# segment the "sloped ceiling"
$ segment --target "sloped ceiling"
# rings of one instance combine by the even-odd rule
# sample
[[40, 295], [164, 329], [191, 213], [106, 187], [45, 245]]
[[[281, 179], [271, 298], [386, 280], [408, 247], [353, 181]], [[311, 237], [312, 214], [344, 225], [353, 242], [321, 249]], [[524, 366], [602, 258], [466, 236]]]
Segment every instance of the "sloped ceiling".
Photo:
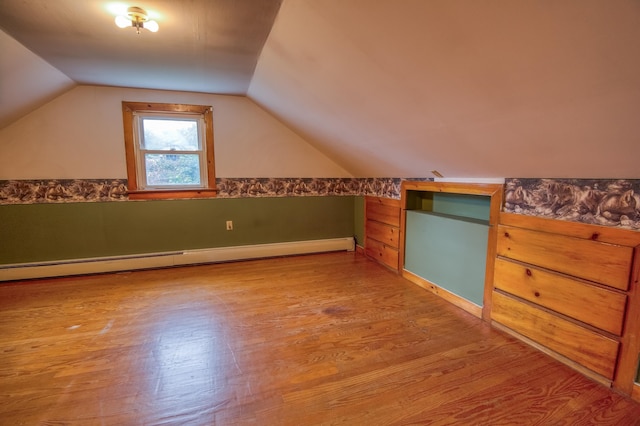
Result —
[[[76, 83], [247, 95], [355, 176], [430, 176], [433, 169], [448, 177], [468, 178], [509, 177], [640, 178], [640, 139], [640, 2], [633, 0], [308, 0], [171, 0], [141, 1], [134, 5], [157, 11], [161, 30], [156, 34], [130, 35], [113, 26], [113, 3], [96, 0], [19, 1], [0, 0], [0, 28]], [[1, 51], [0, 81], [5, 81], [7, 52]], [[7, 92], [0, 85], [0, 97]]]
[[[84, 84], [242, 95], [246, 94], [258, 58], [280, 6], [281, 0], [141, 0], [131, 4], [100, 0], [32, 0], [26, 1], [0, 0], [0, 27], [19, 42], [79, 84]], [[114, 16], [125, 14], [128, 6], [142, 7], [160, 26], [160, 31], [152, 34], [144, 30], [138, 35], [133, 28], [120, 29], [114, 25]]]
[[63, 93], [76, 85], [74, 81], [39, 57], [34, 54], [4, 32], [0, 31], [0, 129], [23, 116], [32, 110]]
[[640, 177], [637, 161], [640, 155], [640, 2], [631, 0], [485, 0], [321, 0], [307, 1], [287, 0], [283, 4], [259, 62], [247, 95], [272, 112], [357, 176], [429, 176], [434, 169], [449, 177]]

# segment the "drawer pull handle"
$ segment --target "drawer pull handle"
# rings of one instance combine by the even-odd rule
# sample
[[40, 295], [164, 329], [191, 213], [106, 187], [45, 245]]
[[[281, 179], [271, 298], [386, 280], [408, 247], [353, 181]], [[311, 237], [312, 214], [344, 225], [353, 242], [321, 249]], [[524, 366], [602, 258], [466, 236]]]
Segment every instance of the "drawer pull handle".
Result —
[[504, 235], [505, 237], [509, 238], [509, 236], [510, 236], [508, 232], [505, 232]]
[[535, 297], [540, 297], [540, 293], [537, 291], [534, 293]]
[[526, 275], [528, 276], [532, 276], [532, 272], [531, 270], [527, 268], [526, 271]]
[[591, 239], [595, 241], [596, 240], [599, 238], [599, 233], [595, 232], [597, 233], [593, 233], [591, 237]]

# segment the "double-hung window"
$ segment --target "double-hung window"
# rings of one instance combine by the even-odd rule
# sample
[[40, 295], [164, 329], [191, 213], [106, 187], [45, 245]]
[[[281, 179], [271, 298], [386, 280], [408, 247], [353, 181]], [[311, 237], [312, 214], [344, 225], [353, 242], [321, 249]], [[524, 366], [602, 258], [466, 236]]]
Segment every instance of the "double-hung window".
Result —
[[215, 183], [213, 145], [212, 111], [210, 106], [173, 104], [123, 102], [123, 116], [127, 162], [129, 198], [190, 198], [215, 196]]

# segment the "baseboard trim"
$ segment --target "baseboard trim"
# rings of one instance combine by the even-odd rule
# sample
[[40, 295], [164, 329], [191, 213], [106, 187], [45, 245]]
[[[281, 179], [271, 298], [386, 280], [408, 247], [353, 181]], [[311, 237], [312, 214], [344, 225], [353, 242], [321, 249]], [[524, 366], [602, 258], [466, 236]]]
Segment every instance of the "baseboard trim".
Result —
[[354, 239], [350, 237], [340, 238], [238, 246], [169, 252], [140, 254], [128, 256], [88, 258], [48, 262], [28, 263], [5, 265], [0, 266], [0, 281], [7, 281], [111, 272], [189, 265], [193, 264], [212, 263], [273, 257], [317, 253], [335, 251], [355, 251]]
[[427, 280], [403, 268], [402, 272], [402, 276], [406, 279], [419, 286], [439, 296], [445, 300], [479, 318], [482, 318], [482, 307], [479, 306]]

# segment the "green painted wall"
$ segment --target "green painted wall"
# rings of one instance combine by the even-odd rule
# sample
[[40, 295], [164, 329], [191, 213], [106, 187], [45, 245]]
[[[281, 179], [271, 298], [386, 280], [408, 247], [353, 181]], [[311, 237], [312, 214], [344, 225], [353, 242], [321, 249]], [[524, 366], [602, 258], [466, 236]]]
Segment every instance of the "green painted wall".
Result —
[[460, 216], [488, 221], [490, 212], [490, 197], [486, 196], [482, 196], [461, 194], [435, 193], [433, 196], [433, 211], [439, 213]]
[[[13, 205], [0, 205], [0, 264], [7, 264], [169, 251], [344, 237], [353, 237], [355, 224], [355, 197], [348, 196], [330, 197], [253, 198], [116, 202]], [[225, 225], [226, 220], [233, 220], [234, 231], [226, 231]]]
[[356, 196], [354, 202], [354, 234], [358, 245], [364, 248], [365, 229], [365, 197], [361, 196]]
[[407, 208], [411, 210], [420, 210], [485, 220], [489, 220], [490, 204], [490, 197], [464, 194], [437, 193], [426, 191], [407, 191]]

